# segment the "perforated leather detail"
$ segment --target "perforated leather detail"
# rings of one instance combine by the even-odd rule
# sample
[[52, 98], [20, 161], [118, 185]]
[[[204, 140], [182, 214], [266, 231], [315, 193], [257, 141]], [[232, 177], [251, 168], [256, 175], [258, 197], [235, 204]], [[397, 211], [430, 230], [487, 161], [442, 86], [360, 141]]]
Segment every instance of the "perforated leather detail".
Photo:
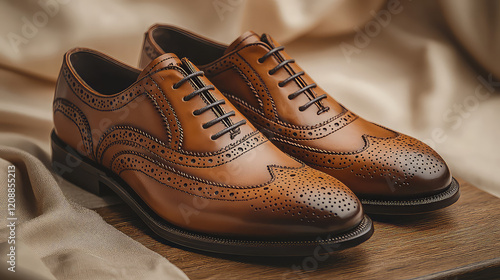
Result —
[[[224, 58], [209, 65], [205, 70], [208, 76], [214, 76], [221, 72], [233, 67], [238, 67], [240, 75], [245, 76], [246, 80], [253, 85], [252, 91], [255, 91], [255, 95], [261, 98], [257, 101], [263, 105], [264, 110], [264, 114], [269, 117], [274, 116], [277, 120], [278, 118], [277, 112], [274, 103], [270, 94], [262, 79], [244, 59], [239, 54], [235, 53]], [[247, 45], [242, 49], [254, 46], [256, 45]], [[257, 44], [267, 48], [269, 48], [263, 44]]]
[[[148, 74], [145, 78], [145, 82], [144, 87], [155, 104], [159, 113], [161, 114], [164, 120], [166, 128], [169, 133], [168, 137], [170, 142], [170, 146], [174, 147], [176, 149], [180, 149], [183, 137], [182, 132], [182, 127], [179, 121], [174, 109], [169, 101], [166, 97], [166, 95], [160, 87], [154, 80], [151, 76], [153, 74]], [[177, 68], [171, 65], [170, 68], [162, 68], [162, 70]], [[166, 60], [161, 60], [160, 63]], [[160, 69], [154, 70], [159, 71]]]
[[146, 40], [145, 39], [144, 44], [145, 44], [143, 49], [147, 57], [153, 60], [159, 56], [161, 55], [161, 54], [157, 52], [154, 48], [151, 47], [149, 42]]
[[[356, 196], [339, 181], [292, 158], [271, 145], [263, 134], [251, 125], [240, 126], [241, 132], [236, 138], [226, 137], [211, 139], [211, 134], [217, 127], [206, 129], [202, 125], [213, 117], [208, 112], [198, 117], [194, 112], [200, 109], [200, 103], [207, 104], [209, 95], [190, 103], [182, 98], [194, 92], [198, 86], [193, 80], [190, 86], [172, 87], [181, 80], [188, 81], [186, 71], [169, 62], [179, 61], [174, 54], [164, 54], [153, 61], [141, 72], [131, 88], [112, 96], [100, 95], [87, 87], [86, 82], [66, 69], [61, 73], [56, 92], [56, 98], [64, 98], [78, 105], [80, 110], [89, 116], [90, 126], [82, 120], [84, 116], [55, 102], [54, 108], [65, 112], [81, 130], [82, 138], [92, 140], [91, 132], [100, 128], [99, 120], [105, 118], [112, 121], [98, 131], [100, 138], [86, 144], [95, 163], [85, 171], [94, 176], [88, 179], [99, 181], [104, 173], [114, 179], [113, 187], [134, 191], [134, 200], [142, 201], [163, 220], [181, 229], [212, 236], [270, 237], [274, 239], [289, 238], [299, 240], [316, 236], [349, 232], [363, 220], [363, 211]], [[69, 133], [67, 127], [71, 122], [56, 122], [56, 134]], [[64, 135], [60, 139], [74, 148], [79, 137]], [[184, 207], [196, 209], [197, 213], [188, 219], [182, 217]], [[102, 91], [112, 92], [116, 84], [106, 85], [104, 80]], [[127, 117], [120, 119], [113, 110], [120, 109], [119, 113], [128, 111]], [[141, 102], [139, 107], [133, 105], [140, 95], [150, 103]], [[186, 64], [195, 75], [199, 74], [195, 66], [185, 60]], [[218, 90], [212, 92], [214, 99], [223, 99]], [[115, 65], [120, 65], [110, 58], [95, 52]], [[234, 108], [227, 101], [222, 110]], [[94, 167], [100, 170], [99, 174], [94, 174]], [[198, 203], [205, 205], [202, 210], [198, 208]], [[244, 119], [237, 111], [237, 119]], [[204, 78], [200, 78], [204, 83], [211, 84]], [[112, 183], [104, 180], [103, 184]]]
[[158, 159], [173, 163], [192, 167], [205, 168], [218, 166], [236, 159], [240, 156], [254, 148], [268, 141], [262, 134], [257, 131], [247, 135], [231, 145], [227, 146], [223, 149], [213, 153], [191, 153], [184, 151], [171, 149], [166, 144], [152, 136], [144, 132], [128, 126], [115, 126], [107, 131], [100, 139], [96, 151], [96, 157], [101, 164], [105, 153], [112, 145], [137, 146], [155, 155]]
[[[279, 187], [277, 189], [277, 194], [270, 194], [260, 197], [263, 201], [263, 207], [252, 205], [255, 211], [260, 211], [267, 209], [273, 212], [279, 212], [286, 216], [292, 216], [300, 218], [300, 221], [312, 223], [322, 219], [329, 219], [333, 217], [353, 211], [359, 207], [357, 199], [353, 193], [342, 185], [339, 181], [335, 180], [321, 172], [303, 169], [296, 170], [288, 169], [275, 169], [274, 172], [277, 178], [276, 183]], [[302, 202], [297, 204], [297, 200]]]
[[295, 217], [301, 221], [311, 223], [349, 213], [354, 211], [359, 207], [357, 199], [353, 193], [338, 181], [304, 165], [297, 168], [291, 168], [271, 166], [270, 171], [273, 177], [269, 182], [261, 185], [244, 187], [240, 186], [225, 185], [206, 181], [172, 169], [144, 155], [131, 151], [123, 151], [114, 158], [111, 169], [118, 174], [131, 170], [141, 172], [151, 178], [165, 186], [197, 196], [212, 200], [233, 201], [247, 201], [251, 202], [249, 211], [264, 211], [291, 217]]
[[[209, 77], [213, 77], [219, 87], [228, 90], [225, 95], [249, 120], [283, 151], [303, 161], [307, 164], [340, 180], [360, 196], [416, 197], [434, 193], [444, 188], [450, 183], [451, 177], [446, 165], [436, 152], [418, 140], [382, 129], [353, 124], [359, 117], [340, 105], [341, 110], [331, 110], [320, 117], [313, 115], [296, 115], [292, 112], [287, 123], [274, 115], [277, 110], [281, 110], [288, 114], [286, 105], [274, 102], [282, 98], [281, 94], [287, 94], [285, 89], [277, 90], [278, 85], [272, 81], [264, 81], [256, 72], [259, 68], [254, 68], [246, 62], [259, 57], [258, 50], [250, 52], [242, 49], [260, 47], [252, 43], [208, 65], [203, 66]], [[217, 80], [218, 74], [233, 66], [239, 69], [239, 75], [250, 82], [252, 88], [262, 100], [263, 108], [257, 108], [246, 102], [245, 96], [238, 94], [237, 87], [229, 81]], [[330, 149], [325, 137], [337, 133], [333, 138], [340, 139], [342, 149], [352, 153], [335, 153], [336, 147], [333, 141]], [[357, 135], [360, 131], [364, 135], [365, 147], [360, 148], [362, 143]], [[300, 118], [301, 127], [288, 123]], [[376, 138], [377, 135], [387, 137], [392, 133], [395, 138]], [[352, 140], [352, 149], [348, 148], [350, 136]], [[324, 147], [325, 151], [312, 148], [319, 146]], [[352, 124], [355, 128], [341, 130]], [[235, 78], [241, 78], [234, 74]]]
[[84, 87], [81, 83], [77, 81], [72, 73], [68, 70], [67, 66], [63, 66], [62, 71], [63, 76], [66, 82], [76, 96], [86, 104], [92, 108], [101, 111], [111, 111], [119, 109], [123, 107], [139, 96], [146, 93], [143, 88], [138, 82], [132, 87], [122, 92], [117, 95], [107, 96], [99, 96], [95, 94], [91, 91]]
[[299, 127], [284, 123], [278, 123], [272, 120], [267, 119], [256, 110], [243, 101], [232, 95], [226, 95], [227, 98], [231, 100], [240, 111], [251, 120], [253, 124], [267, 135], [275, 135], [281, 138], [289, 139], [293, 141], [298, 140], [312, 140], [325, 137], [341, 129], [358, 118], [357, 115], [345, 109], [342, 113], [331, 118], [325, 122], [313, 126], [305, 127]]
[[72, 103], [64, 99], [56, 99], [53, 103], [53, 108], [54, 116], [58, 111], [64, 115], [72, 121], [76, 125], [81, 137], [85, 151], [85, 155], [92, 159], [94, 158], [93, 151], [93, 143], [90, 126], [88, 121], [86, 117], [82, 111]]
[[431, 148], [420, 141], [408, 136], [401, 134], [394, 138], [380, 138], [364, 136], [366, 145], [362, 150], [349, 153], [336, 153], [328, 151], [323, 151], [303, 146], [280, 139], [273, 139], [278, 146], [286, 152], [312, 166], [318, 166], [332, 170], [332, 174], [335, 174], [336, 170], [344, 170], [356, 177], [363, 178], [390, 180], [394, 186], [404, 187], [408, 187], [412, 185], [412, 181], [416, 176], [431, 177], [441, 173], [447, 168], [442, 158]]

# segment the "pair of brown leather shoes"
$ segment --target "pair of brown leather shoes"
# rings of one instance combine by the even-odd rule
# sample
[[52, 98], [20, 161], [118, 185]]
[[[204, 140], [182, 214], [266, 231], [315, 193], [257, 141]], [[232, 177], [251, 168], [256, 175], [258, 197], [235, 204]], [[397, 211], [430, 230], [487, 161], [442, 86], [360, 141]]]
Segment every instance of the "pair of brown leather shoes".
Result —
[[372, 222], [363, 212], [378, 214], [410, 214], [430, 211], [450, 205], [459, 198], [458, 185], [440, 156], [420, 141], [366, 121], [344, 108], [315, 84], [270, 36], [246, 32], [228, 47], [171, 26], [155, 25], [147, 32], [140, 64], [143, 71], [123, 64], [101, 53], [87, 49], [73, 49], [65, 55], [54, 98], [54, 130], [52, 134], [53, 164], [58, 173], [70, 181], [97, 194], [108, 188], [114, 191], [134, 209], [150, 228], [163, 238], [182, 245], [202, 250], [232, 254], [272, 256], [322, 254], [356, 245], [368, 239], [373, 232]]

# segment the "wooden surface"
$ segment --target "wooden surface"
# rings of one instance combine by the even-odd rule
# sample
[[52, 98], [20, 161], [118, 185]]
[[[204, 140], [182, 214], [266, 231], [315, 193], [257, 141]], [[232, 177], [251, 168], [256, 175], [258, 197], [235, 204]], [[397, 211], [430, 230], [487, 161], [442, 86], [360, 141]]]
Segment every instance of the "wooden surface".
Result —
[[460, 181], [462, 195], [459, 201], [450, 207], [428, 214], [392, 218], [372, 217], [375, 222], [375, 232], [371, 239], [358, 246], [326, 256], [315, 257], [269, 258], [242, 257], [213, 254], [184, 249], [163, 240], [159, 240], [131, 210], [124, 204], [95, 209], [107, 222], [152, 250], [162, 255], [185, 272], [192, 279], [386, 279], [500, 279], [500, 199], [486, 193], [463, 181]]

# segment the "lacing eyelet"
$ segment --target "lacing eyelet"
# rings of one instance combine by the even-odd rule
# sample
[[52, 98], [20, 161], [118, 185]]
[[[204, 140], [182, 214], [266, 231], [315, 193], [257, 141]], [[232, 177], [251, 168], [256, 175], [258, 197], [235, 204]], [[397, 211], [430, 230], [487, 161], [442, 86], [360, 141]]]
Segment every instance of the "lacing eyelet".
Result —
[[289, 100], [293, 100], [293, 96], [291, 95], [289, 95], [287, 96]]
[[188, 100], [187, 101], [186, 97], [185, 95], [182, 99], [182, 101], [187, 102]]
[[280, 87], [284, 87], [284, 84], [281, 82], [279, 82], [278, 85]]
[[258, 59], [259, 64], [260, 63], [263, 63], [264, 61], [262, 58], [262, 57]]
[[273, 70], [269, 70], [268, 73], [269, 75], [273, 75], [275, 73], [271, 71]]

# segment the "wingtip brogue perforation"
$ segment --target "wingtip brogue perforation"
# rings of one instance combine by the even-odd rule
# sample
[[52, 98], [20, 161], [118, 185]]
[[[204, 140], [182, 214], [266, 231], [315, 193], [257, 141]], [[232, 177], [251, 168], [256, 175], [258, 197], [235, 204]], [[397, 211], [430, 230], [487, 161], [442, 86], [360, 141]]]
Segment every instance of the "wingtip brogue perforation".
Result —
[[[305, 163], [342, 181], [357, 195], [362, 198], [368, 212], [383, 214], [406, 214], [426, 212], [445, 207], [455, 202], [459, 196], [459, 189], [443, 159], [427, 145], [413, 138], [367, 121], [348, 110], [336, 101], [315, 83], [285, 51], [283, 47], [267, 34], [259, 35], [253, 32], [246, 32], [228, 46], [221, 44], [172, 26], [155, 24], [146, 34], [145, 45], [151, 45], [159, 54], [168, 51], [175, 45], [181, 55], [190, 58], [205, 72], [211, 80], [240, 111], [280, 149]], [[188, 45], [197, 46], [195, 53], [190, 49], [181, 47]], [[415, 206], [414, 200], [422, 201]]]
[[142, 71], [122, 64], [93, 50], [75, 49], [66, 54], [55, 95], [54, 108], [54, 130], [52, 134], [53, 166], [60, 169], [63, 177], [88, 190], [99, 194], [108, 187], [126, 201], [156, 233], [167, 239], [185, 246], [216, 252], [249, 255], [308, 255], [319, 246], [328, 245], [341, 249], [356, 245], [369, 238], [373, 231], [370, 219], [364, 215], [361, 204], [355, 195], [339, 181], [296, 160], [280, 151], [240, 113], [192, 63], [173, 54], [165, 54], [153, 60]]

